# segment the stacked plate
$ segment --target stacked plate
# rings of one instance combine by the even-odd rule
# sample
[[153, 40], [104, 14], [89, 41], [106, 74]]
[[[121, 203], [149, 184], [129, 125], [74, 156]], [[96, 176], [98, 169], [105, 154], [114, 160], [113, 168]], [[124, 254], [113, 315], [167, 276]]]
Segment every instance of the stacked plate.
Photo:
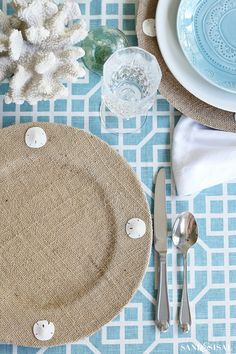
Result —
[[236, 111], [236, 38], [235, 34], [236, 28], [236, 1], [220, 0], [159, 0], [157, 8], [156, 19], [156, 23], [158, 43], [164, 59], [167, 65], [172, 73], [182, 86], [199, 99], [211, 105], [224, 110], [234, 112]]

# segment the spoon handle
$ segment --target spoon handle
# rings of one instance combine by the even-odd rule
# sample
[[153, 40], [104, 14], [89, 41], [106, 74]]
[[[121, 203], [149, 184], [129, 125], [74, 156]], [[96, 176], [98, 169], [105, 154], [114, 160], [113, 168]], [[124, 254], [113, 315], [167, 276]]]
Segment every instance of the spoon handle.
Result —
[[191, 324], [191, 316], [189, 302], [188, 298], [187, 283], [187, 254], [183, 254], [184, 268], [184, 279], [182, 295], [181, 304], [180, 308], [179, 319], [180, 325], [184, 332], [188, 332], [190, 330]]
[[169, 303], [168, 299], [167, 282], [166, 261], [166, 253], [161, 253], [159, 259], [159, 283], [157, 299], [156, 318], [155, 322], [157, 326], [161, 332], [164, 332], [168, 329], [169, 325]]

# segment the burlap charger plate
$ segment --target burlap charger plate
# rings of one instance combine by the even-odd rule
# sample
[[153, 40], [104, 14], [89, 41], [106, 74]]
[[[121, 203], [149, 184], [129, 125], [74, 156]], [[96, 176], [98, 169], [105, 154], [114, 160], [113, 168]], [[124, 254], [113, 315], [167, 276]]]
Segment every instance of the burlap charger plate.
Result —
[[145, 49], [154, 55], [155, 55], [161, 67], [163, 75], [159, 91], [174, 107], [187, 116], [199, 121], [202, 124], [217, 129], [228, 131], [236, 132], [236, 124], [233, 113], [221, 110], [205, 103], [200, 100], [187, 91], [175, 78], [170, 71], [164, 61], [158, 46], [156, 37], [150, 37], [145, 34], [142, 29], [142, 25], [144, 20], [155, 17], [158, 0], [139, 0], [137, 16], [137, 24], [136, 26], [139, 46]]
[[[80, 130], [64, 126], [44, 123], [38, 124], [21, 124], [0, 130], [0, 202], [1, 216], [0, 249], [0, 341], [29, 346], [48, 346], [75, 341], [92, 333], [113, 318], [130, 299], [139, 285], [148, 262], [152, 237], [152, 230], [150, 214], [141, 186], [129, 165], [111, 148], [99, 139]], [[45, 130], [48, 141], [42, 148], [32, 149], [25, 144], [24, 137], [28, 128], [35, 125], [40, 126]], [[40, 320], [47, 320], [55, 325], [54, 338], [42, 343], [36, 339], [33, 332], [33, 325]], [[137, 239], [132, 239], [126, 234], [125, 227], [128, 220], [135, 217], [143, 219], [147, 228], [144, 237]]]

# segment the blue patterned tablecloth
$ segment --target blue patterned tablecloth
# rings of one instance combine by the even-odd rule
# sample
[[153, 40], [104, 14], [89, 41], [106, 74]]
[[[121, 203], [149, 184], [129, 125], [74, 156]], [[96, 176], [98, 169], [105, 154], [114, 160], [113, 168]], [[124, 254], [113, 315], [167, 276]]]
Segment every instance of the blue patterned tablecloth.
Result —
[[[169, 223], [169, 230], [178, 212], [189, 210], [195, 213], [200, 228], [200, 237], [198, 242], [189, 253], [189, 296], [191, 303], [193, 325], [190, 333], [183, 335], [177, 324], [177, 311], [180, 299], [182, 283], [182, 259], [173, 247], [170, 238], [168, 253], [168, 277], [171, 312], [171, 326], [168, 332], [160, 335], [154, 324], [154, 306], [156, 302], [156, 285], [154, 273], [156, 259], [153, 254], [142, 284], [132, 300], [115, 319], [93, 335], [75, 344], [68, 344], [60, 347], [36, 349], [4, 344], [0, 345], [0, 354], [84, 354], [95, 353], [112, 354], [125, 353], [129, 354], [148, 353], [170, 354], [175, 353], [236, 353], [236, 182], [216, 186], [205, 191], [193, 198], [180, 198], [175, 196], [171, 172], [171, 145], [173, 128], [180, 114], [160, 96], [142, 128], [140, 133], [135, 132], [135, 124], [132, 120], [125, 124], [122, 134], [116, 135], [108, 132], [101, 126], [98, 112], [100, 101], [100, 77], [88, 72], [86, 77], [74, 84], [69, 84], [70, 97], [66, 100], [58, 100], [54, 102], [41, 102], [33, 107], [25, 103], [20, 106], [4, 104], [3, 98], [8, 86], [7, 81], [0, 85], [1, 126], [5, 127], [11, 124], [33, 121], [47, 121], [66, 124], [89, 131], [103, 139], [127, 159], [141, 180], [151, 208], [153, 208], [153, 180], [155, 173], [161, 165], [167, 169], [167, 204]], [[135, 24], [136, 0], [81, 0], [81, 9], [91, 28], [104, 24], [122, 29], [128, 37], [130, 44], [136, 45]], [[0, 0], [0, 7], [9, 14], [11, 10], [6, 0]]]

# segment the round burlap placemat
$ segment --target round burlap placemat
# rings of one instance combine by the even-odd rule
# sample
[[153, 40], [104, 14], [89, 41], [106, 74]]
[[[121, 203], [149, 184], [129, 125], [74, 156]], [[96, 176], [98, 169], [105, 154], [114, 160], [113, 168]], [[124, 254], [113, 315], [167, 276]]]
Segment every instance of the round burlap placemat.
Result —
[[[17, 125], [2, 129], [0, 133], [0, 201], [1, 217], [0, 240], [0, 341], [35, 347], [48, 346], [75, 341], [91, 334], [113, 318], [130, 299], [141, 281], [149, 259], [152, 237], [152, 229], [150, 213], [141, 185], [129, 165], [113, 149], [96, 137], [74, 128], [46, 123], [30, 123]], [[25, 143], [24, 137], [28, 128], [36, 125], [43, 128], [47, 136], [47, 144], [38, 149], [29, 148]], [[33, 325], [40, 320], [47, 320], [55, 325], [55, 333], [52, 339], [45, 342], [36, 339], [33, 332]], [[132, 218], [141, 218], [146, 224], [146, 234], [138, 239], [132, 239], [126, 233], [126, 222]]]
[[145, 49], [154, 55], [155, 55], [162, 69], [163, 76], [159, 90], [162, 95], [177, 109], [185, 115], [190, 117], [198, 121], [202, 124], [217, 129], [227, 131], [236, 132], [236, 123], [234, 117], [234, 113], [224, 111], [209, 105], [201, 101], [190, 93], [177, 81], [168, 68], [159, 50], [156, 37], [150, 37], [145, 34], [142, 29], [143, 21], [150, 18], [155, 18], [156, 9], [158, 0], [139, 0], [138, 7], [136, 27], [139, 46]]

